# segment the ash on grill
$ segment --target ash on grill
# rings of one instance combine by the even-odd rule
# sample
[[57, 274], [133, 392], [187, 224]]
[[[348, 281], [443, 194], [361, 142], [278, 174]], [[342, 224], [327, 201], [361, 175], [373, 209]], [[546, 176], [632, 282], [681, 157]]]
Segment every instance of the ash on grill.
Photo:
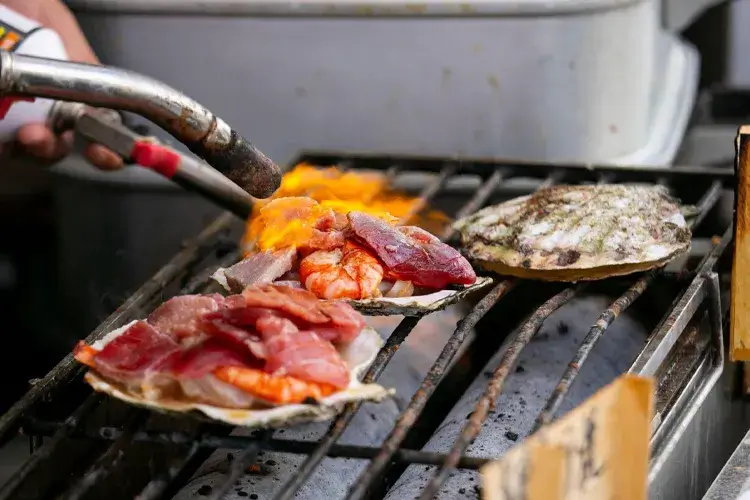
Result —
[[[701, 232], [701, 225], [734, 176], [731, 169], [687, 167], [663, 168], [595, 167], [574, 165], [518, 164], [476, 161], [450, 162], [442, 159], [366, 157], [312, 154], [299, 159], [307, 164], [386, 171], [391, 179], [422, 178], [422, 198], [456, 218], [546, 183], [657, 182], [668, 184], [683, 202], [697, 204], [700, 210], [694, 224], [694, 252], [662, 270], [585, 285], [543, 284], [506, 280], [447, 310], [423, 317], [367, 319], [388, 340], [365, 377], [398, 389], [396, 398], [381, 404], [350, 405], [335, 421], [284, 429], [249, 432], [191, 418], [154, 414], [91, 393], [80, 380], [81, 369], [69, 356], [32, 387], [28, 394], [0, 419], [0, 435], [5, 443], [20, 429], [33, 437], [34, 454], [0, 490], [0, 498], [163, 498], [421, 498], [469, 498], [479, 496], [477, 469], [543, 425], [576, 405], [625, 371], [659, 378], [652, 450], [655, 461], [668, 451], [677, 412], [688, 399], [712, 387], [723, 368], [721, 288], [719, 265], [732, 239], [731, 227], [721, 227], [722, 240], [710, 244], [711, 233]], [[86, 340], [91, 343], [108, 331], [143, 316], [170, 295], [205, 291], [214, 268], [237, 261], [240, 223], [226, 215], [215, 222], [117, 310]], [[699, 373], [704, 384], [689, 383]], [[449, 242], [453, 235], [449, 229], [442, 237]]]

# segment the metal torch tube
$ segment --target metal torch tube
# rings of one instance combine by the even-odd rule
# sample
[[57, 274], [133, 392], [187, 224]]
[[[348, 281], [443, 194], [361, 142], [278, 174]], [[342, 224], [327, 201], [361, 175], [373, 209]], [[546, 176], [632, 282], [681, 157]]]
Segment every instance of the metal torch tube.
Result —
[[178, 91], [154, 79], [123, 69], [26, 56], [0, 51], [0, 94], [11, 94], [85, 103], [94, 106], [133, 112], [153, 121], [183, 143], [192, 151], [253, 196], [263, 198], [270, 196], [280, 185], [281, 172], [278, 166], [235, 131], [230, 126], [199, 103]]

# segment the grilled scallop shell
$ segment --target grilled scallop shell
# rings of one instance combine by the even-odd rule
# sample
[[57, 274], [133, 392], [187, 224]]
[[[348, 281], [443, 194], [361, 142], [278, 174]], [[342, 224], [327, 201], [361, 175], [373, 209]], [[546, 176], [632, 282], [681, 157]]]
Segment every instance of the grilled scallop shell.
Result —
[[533, 194], [485, 208], [454, 223], [454, 228], [459, 232], [464, 253], [475, 265], [500, 274], [549, 281], [585, 281], [629, 274], [662, 266], [690, 248], [691, 232], [677, 202], [663, 186], [624, 184], [606, 185], [555, 186], [539, 190]]
[[[381, 337], [374, 329], [367, 327], [348, 345], [338, 347], [339, 352], [350, 370], [351, 381], [348, 387], [321, 400], [316, 404], [293, 404], [273, 406], [259, 402], [257, 406], [248, 409], [224, 408], [212, 405], [172, 400], [153, 400], [107, 380], [91, 370], [86, 373], [84, 380], [91, 385], [93, 389], [134, 405], [142, 406], [156, 411], [184, 413], [197, 411], [214, 420], [237, 426], [252, 428], [272, 428], [330, 419], [338, 413], [346, 403], [357, 401], [373, 401], [378, 402], [394, 394], [393, 390], [386, 389], [376, 384], [364, 384], [358, 380], [373, 362], [383, 344]], [[126, 331], [135, 321], [107, 334], [102, 340], [93, 344], [94, 348], [101, 349], [109, 342]]]
[[452, 289], [443, 290], [423, 295], [415, 295], [407, 297], [382, 297], [347, 301], [350, 305], [364, 315], [379, 316], [401, 315], [406, 316], [419, 316], [441, 310], [460, 301], [465, 297], [492, 284], [494, 280], [489, 277], [478, 277], [472, 285], [459, 285]]
[[[382, 297], [346, 301], [363, 315], [378, 316], [402, 315], [407, 316], [419, 316], [441, 310], [460, 301], [465, 297], [492, 284], [494, 280], [489, 277], [478, 277], [472, 285], [458, 285], [452, 289], [448, 289], [422, 295], [416, 295], [405, 297]], [[223, 273], [223, 268], [219, 268], [213, 273], [212, 278], [215, 283], [222, 287], [215, 286], [209, 290], [220, 293], [225, 292], [231, 293], [231, 289]]]

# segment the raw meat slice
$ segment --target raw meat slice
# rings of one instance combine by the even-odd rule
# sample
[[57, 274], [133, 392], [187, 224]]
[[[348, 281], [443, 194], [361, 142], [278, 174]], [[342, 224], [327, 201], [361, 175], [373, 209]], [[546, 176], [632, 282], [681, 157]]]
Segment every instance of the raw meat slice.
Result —
[[383, 220], [361, 212], [349, 212], [348, 217], [351, 229], [356, 238], [373, 250], [388, 270], [389, 274], [405, 281], [411, 281], [414, 285], [437, 289], [442, 289], [451, 284], [471, 285], [476, 281], [476, 275], [470, 264], [457, 250], [443, 243], [436, 237], [428, 232], [414, 226], [392, 226]]
[[322, 339], [312, 331], [303, 331], [293, 332], [283, 331], [271, 336], [266, 341], [266, 347], [269, 355], [263, 371], [276, 375], [288, 375], [310, 381], [329, 384], [340, 389], [347, 387], [351, 378], [347, 367], [336, 350], [331, 343]]
[[222, 271], [231, 292], [240, 293], [245, 287], [256, 284], [263, 284], [270, 283], [282, 276], [293, 268], [297, 253], [294, 248], [288, 248], [283, 250], [258, 252], [250, 255], [238, 263]]
[[152, 369], [160, 373], [169, 374], [178, 379], [193, 379], [200, 378], [211, 373], [217, 368], [223, 366], [261, 366], [260, 362], [254, 360], [249, 356], [227, 345], [216, 338], [210, 338], [197, 345], [175, 351], [161, 360]]
[[[285, 374], [306, 380], [334, 385], [341, 384], [347, 385], [349, 380], [346, 367], [338, 353], [331, 343], [318, 334], [318, 327], [312, 325], [315, 330], [299, 330], [298, 324], [308, 325], [307, 322], [282, 311], [266, 308], [247, 308], [226, 309], [206, 316], [206, 321], [236, 329], [232, 334], [238, 342], [251, 348], [262, 349], [261, 358], [267, 360], [263, 370], [276, 375]], [[324, 327], [320, 328], [324, 335], [340, 337], [340, 333], [334, 326]], [[220, 335], [228, 335], [228, 329]]]
[[319, 333], [322, 337], [333, 342], [348, 342], [354, 339], [365, 326], [364, 318], [347, 303], [340, 301], [324, 301], [320, 300], [307, 290], [295, 289], [290, 287], [265, 285], [260, 287], [250, 287], [244, 290], [242, 295], [245, 300], [246, 307], [254, 307], [269, 308], [284, 312], [302, 329], [312, 329]]
[[141, 378], [156, 365], [168, 356], [181, 349], [179, 344], [170, 337], [158, 331], [151, 325], [144, 321], [139, 321], [128, 328], [126, 332], [110, 342], [96, 355], [95, 360], [96, 370], [103, 375], [118, 380], [124, 380]]
[[[217, 338], [228, 344], [240, 349], [240, 351], [248, 351], [255, 357], [264, 360], [267, 356], [264, 344], [259, 334], [251, 329], [255, 322], [243, 327], [243, 322], [235, 320], [233, 325], [232, 319], [232, 315], [236, 316], [238, 311], [243, 311], [243, 309], [228, 309], [223, 311], [206, 315], [201, 322], [201, 330], [207, 334]], [[235, 311], [230, 316], [227, 311]]]
[[218, 294], [209, 295], [187, 295], [171, 298], [162, 304], [148, 316], [147, 322], [162, 333], [178, 339], [182, 337], [191, 336], [195, 334], [200, 317], [204, 314], [216, 311], [225, 305], [225, 298]]

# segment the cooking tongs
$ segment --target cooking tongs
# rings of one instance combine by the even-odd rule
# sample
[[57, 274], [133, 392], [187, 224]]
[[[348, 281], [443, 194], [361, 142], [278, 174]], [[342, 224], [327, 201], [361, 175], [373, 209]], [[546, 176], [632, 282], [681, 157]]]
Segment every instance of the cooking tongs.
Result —
[[[197, 102], [161, 82], [124, 69], [40, 58], [0, 51], [0, 96], [6, 100], [0, 103], [0, 111], [6, 111], [12, 101], [39, 97], [62, 101], [53, 107], [49, 122], [56, 130], [73, 129], [88, 139], [105, 145], [124, 157], [162, 173], [185, 187], [198, 191], [243, 217], [248, 214], [252, 200], [249, 195], [259, 198], [267, 198], [280, 186], [281, 169], [221, 119]], [[163, 145], [135, 134], [104, 110], [91, 110], [80, 104], [136, 113], [159, 125], [213, 167], [215, 171], [192, 158]]]

